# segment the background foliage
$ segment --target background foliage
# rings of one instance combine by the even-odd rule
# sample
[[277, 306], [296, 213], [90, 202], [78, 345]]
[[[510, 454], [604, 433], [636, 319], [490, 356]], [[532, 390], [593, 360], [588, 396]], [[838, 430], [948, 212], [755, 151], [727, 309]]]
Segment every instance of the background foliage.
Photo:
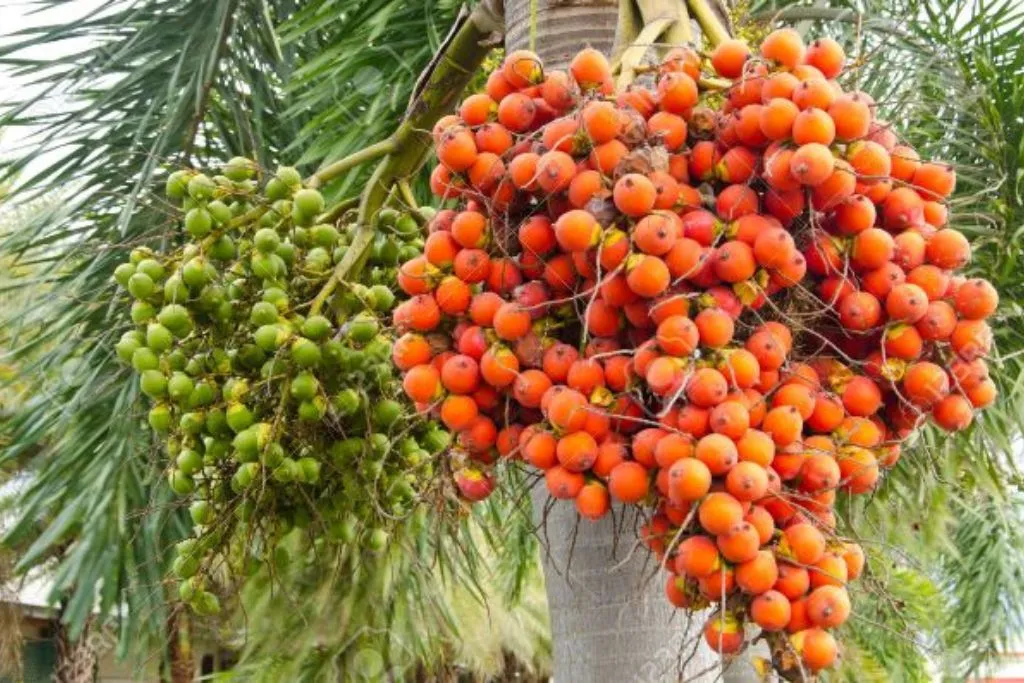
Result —
[[[125, 311], [111, 306], [111, 272], [133, 246], [177, 240], [154, 193], [168, 170], [239, 154], [254, 156], [263, 167], [296, 162], [307, 172], [384, 137], [403, 112], [416, 77], [440, 42], [458, 9], [455, 0], [312, 0], [106, 0], [80, 21], [72, 0], [42, 0], [34, 4], [71, 16], [15, 34], [0, 46], [0, 65], [31, 85], [0, 108], [0, 127], [22, 128], [34, 134], [0, 161], [0, 186], [15, 184], [0, 206], [0, 397], [0, 466], [26, 483], [4, 543], [18, 551], [20, 571], [46, 562], [55, 567], [55, 594], [73, 631], [82, 627], [95, 600], [121, 626], [122, 646], [147, 653], [164, 640], [168, 604], [162, 580], [171, 545], [187, 531], [185, 518], [163, 487], [161, 457], [142, 425], [138, 391], [112, 356], [112, 344], [126, 327]], [[1021, 260], [1024, 217], [1024, 10], [1012, 0], [992, 3], [969, 0], [832, 0], [827, 3], [752, 2], [736, 11], [744, 31], [778, 19], [841, 39], [852, 56], [866, 60], [851, 76], [923, 154], [956, 162], [960, 179], [952, 221], [975, 240], [974, 268], [996, 282], [1003, 300], [995, 326], [1000, 357], [994, 368], [1003, 398], [969, 433], [950, 441], [923, 434], [872, 502], [844, 509], [844, 519], [871, 543], [871, 569], [857, 600], [844, 677], [849, 680], [930, 680], [930, 665], [958, 679], [975, 670], [1024, 628], [1024, 510], [1014, 452], [1019, 445], [1024, 375]], [[546, 667], [546, 626], [529, 521], [509, 499], [475, 510], [460, 535], [445, 540], [429, 525], [401, 540], [396, 551], [370, 565], [295, 537], [288, 560], [261, 570], [243, 592], [233, 627], [245, 627], [243, 666], [265, 677], [323, 673], [370, 647], [402, 666], [495, 672], [507, 653], [536, 672]], [[362, 176], [354, 172], [328, 188], [338, 196], [352, 195]], [[486, 642], [464, 637], [485, 623], [495, 635]], [[76, 45], [58, 64], [49, 59], [62, 45]], [[298, 614], [294, 604], [322, 606], [317, 613]], [[340, 613], [349, 629], [336, 628]]]

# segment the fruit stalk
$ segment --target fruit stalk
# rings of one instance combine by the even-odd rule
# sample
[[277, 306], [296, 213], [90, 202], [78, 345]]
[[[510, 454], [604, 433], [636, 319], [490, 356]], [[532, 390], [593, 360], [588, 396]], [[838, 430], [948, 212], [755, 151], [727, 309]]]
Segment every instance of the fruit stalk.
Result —
[[378, 165], [360, 197], [356, 234], [343, 259], [339, 262], [332, 275], [312, 303], [311, 314], [317, 314], [340, 281], [358, 271], [364, 261], [374, 235], [373, 217], [383, 205], [393, 185], [398, 181], [414, 174], [426, 160], [432, 145], [430, 130], [441, 116], [452, 109], [462, 92], [494, 45], [495, 19], [496, 13], [489, 3], [482, 3], [460, 19], [442, 50], [421, 79], [422, 86], [411, 103], [402, 123], [386, 142], [391, 150]]
[[690, 10], [698, 22], [707, 41], [713, 47], [730, 38], [730, 33], [727, 26], [721, 21], [713, 9], [706, 0], [686, 0]]

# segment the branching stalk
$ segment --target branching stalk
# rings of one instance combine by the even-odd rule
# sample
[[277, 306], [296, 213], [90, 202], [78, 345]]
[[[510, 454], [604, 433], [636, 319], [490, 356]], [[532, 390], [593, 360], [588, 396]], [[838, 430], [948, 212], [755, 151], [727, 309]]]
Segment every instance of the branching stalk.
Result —
[[711, 46], [716, 46], [731, 37], [729, 30], [723, 23], [707, 0], [687, 0], [691, 12], [698, 22], [704, 35]]
[[415, 175], [427, 159], [432, 144], [431, 129], [440, 117], [451, 110], [495, 43], [495, 16], [494, 3], [484, 2], [477, 5], [472, 12], [463, 12], [441, 49], [417, 84], [417, 90], [403, 121], [387, 141], [378, 144], [389, 149], [376, 168], [360, 197], [356, 234], [328, 281], [313, 300], [310, 315], [318, 313], [341, 281], [361, 270], [372, 244], [376, 225], [374, 218], [397, 183]]

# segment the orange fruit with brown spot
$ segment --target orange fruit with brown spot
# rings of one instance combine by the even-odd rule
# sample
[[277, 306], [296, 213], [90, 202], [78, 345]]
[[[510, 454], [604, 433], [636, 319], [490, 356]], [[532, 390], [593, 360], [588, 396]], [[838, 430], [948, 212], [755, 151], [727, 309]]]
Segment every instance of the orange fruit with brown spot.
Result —
[[783, 533], [783, 545], [781, 549], [784, 555], [791, 558], [796, 562], [802, 565], [814, 565], [822, 558], [826, 549], [826, 542], [824, 537], [818, 529], [808, 523], [801, 522], [787, 527]]
[[769, 480], [768, 475], [764, 467], [752, 461], [738, 461], [728, 472], [725, 482], [726, 490], [739, 501], [753, 501], [760, 500], [767, 493], [769, 486]]
[[814, 625], [824, 628], [834, 628], [840, 626], [848, 619], [851, 609], [849, 597], [845, 588], [833, 585], [825, 585], [812, 590], [807, 599], [807, 614], [809, 619]]
[[800, 146], [790, 157], [790, 172], [797, 181], [804, 185], [812, 187], [822, 184], [833, 174], [835, 166], [835, 159], [829, 149], [825, 145], [815, 142], [811, 142]]
[[649, 488], [648, 470], [637, 462], [626, 461], [614, 467], [609, 474], [608, 483], [608, 488], [613, 497], [624, 503], [636, 503], [642, 500], [647, 496]]
[[757, 530], [750, 524], [744, 521], [740, 521], [729, 528], [725, 533], [718, 535], [716, 543], [723, 557], [733, 563], [742, 563], [750, 561], [757, 557], [760, 544], [760, 539]]
[[722, 492], [711, 492], [699, 503], [698, 518], [701, 526], [709, 533], [716, 535], [724, 534], [743, 520], [743, 508], [739, 501], [729, 494]]
[[734, 79], [741, 76], [745, 65], [751, 54], [749, 48], [745, 42], [735, 39], [726, 39], [719, 43], [712, 52], [711, 59], [712, 66], [718, 74], [726, 78]]
[[841, 45], [832, 38], [825, 37], [814, 40], [807, 48], [804, 58], [805, 63], [818, 69], [825, 78], [831, 79], [837, 77], [842, 70], [845, 60], [845, 53]]
[[770, 590], [756, 596], [750, 606], [750, 615], [754, 622], [763, 629], [770, 632], [784, 630], [790, 621], [792, 612], [789, 600], [778, 591]]
[[693, 578], [704, 578], [719, 570], [721, 566], [721, 556], [713, 539], [703, 535], [694, 535], [683, 540], [679, 545], [674, 564], [677, 573]]
[[545, 471], [545, 483], [551, 496], [557, 499], [567, 500], [576, 498], [582, 490], [586, 482], [583, 474], [570, 471], [556, 464]]

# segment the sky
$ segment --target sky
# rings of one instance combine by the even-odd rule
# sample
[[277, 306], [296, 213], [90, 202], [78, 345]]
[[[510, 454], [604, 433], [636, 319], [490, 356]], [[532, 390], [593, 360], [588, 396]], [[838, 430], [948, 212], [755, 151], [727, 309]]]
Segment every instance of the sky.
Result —
[[[80, 18], [102, 5], [105, 0], [77, 0], [57, 8], [50, 8], [40, 11], [37, 3], [30, 0], [1, 0], [3, 21], [0, 25], [0, 46], [6, 46], [19, 40], [16, 33], [32, 27], [54, 22]], [[0, 105], [24, 97], [25, 79], [18, 77], [10, 67], [0, 63]], [[80, 40], [66, 42], [57, 46], [50, 45], [44, 48], [30, 49], [18, 53], [18, 57], [58, 59], [69, 52], [82, 49], [85, 45]], [[24, 146], [32, 131], [22, 128], [8, 128], [0, 133], [0, 156], [4, 156]], [[51, 100], [44, 105], [51, 108], [61, 105], [60, 100]], [[36, 162], [43, 164], [45, 159]]]

